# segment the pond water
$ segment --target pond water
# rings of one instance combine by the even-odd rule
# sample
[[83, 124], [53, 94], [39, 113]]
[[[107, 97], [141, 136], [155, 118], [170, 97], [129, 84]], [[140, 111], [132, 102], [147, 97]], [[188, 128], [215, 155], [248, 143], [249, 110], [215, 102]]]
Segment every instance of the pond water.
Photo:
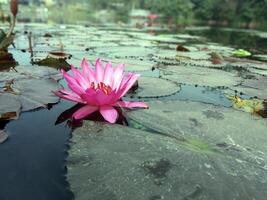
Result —
[[[266, 133], [267, 65], [266, 32], [242, 32], [221, 29], [211, 30], [197, 28], [170, 34], [165, 31], [143, 30], [127, 27], [27, 24], [19, 24], [16, 28], [15, 46], [8, 49], [17, 63], [16, 67], [9, 67], [10, 63], [4, 64], [0, 74], [0, 128], [8, 134], [8, 140], [0, 144], [0, 156], [1, 160], [0, 171], [0, 200], [33, 199], [65, 200], [72, 199], [99, 199], [104, 200], [129, 199], [265, 199], [267, 183], [267, 144]], [[125, 63], [127, 71], [133, 71], [142, 75], [138, 83], [138, 88], [125, 96], [125, 100], [142, 100], [147, 102], [151, 108], [144, 110], [123, 111], [116, 125], [110, 125], [106, 123], [97, 115], [82, 121], [70, 121], [71, 114], [80, 106], [54, 97], [51, 91], [66, 85], [57, 69], [72, 63], [79, 68], [82, 58], [86, 58], [92, 63], [99, 57], [105, 61], [112, 60], [114, 64]], [[246, 57], [235, 54], [236, 49], [245, 49], [253, 54]], [[55, 60], [50, 58], [59, 51], [61, 58], [65, 56], [66, 60]]]

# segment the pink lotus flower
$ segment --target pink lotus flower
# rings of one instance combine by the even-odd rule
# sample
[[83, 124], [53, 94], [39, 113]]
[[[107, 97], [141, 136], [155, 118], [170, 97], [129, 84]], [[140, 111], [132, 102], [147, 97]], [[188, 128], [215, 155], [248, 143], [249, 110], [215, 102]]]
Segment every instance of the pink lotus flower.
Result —
[[82, 71], [77, 70], [74, 66], [71, 66], [72, 76], [63, 70], [62, 71], [63, 76], [67, 83], [70, 90], [67, 90], [63, 88], [53, 93], [64, 99], [75, 102], [85, 105], [74, 113], [72, 116], [75, 119], [81, 119], [98, 110], [99, 110], [104, 119], [111, 123], [115, 123], [117, 119], [118, 115], [117, 110], [113, 107], [132, 108], [149, 108], [144, 102], [130, 102], [122, 101], [121, 99], [138, 79], [139, 75], [134, 73], [124, 74], [124, 65], [120, 64], [114, 69], [111, 62], [108, 62], [104, 68], [103, 64], [100, 59], [96, 60], [95, 69], [94, 71], [84, 58], [81, 65], [82, 67]]

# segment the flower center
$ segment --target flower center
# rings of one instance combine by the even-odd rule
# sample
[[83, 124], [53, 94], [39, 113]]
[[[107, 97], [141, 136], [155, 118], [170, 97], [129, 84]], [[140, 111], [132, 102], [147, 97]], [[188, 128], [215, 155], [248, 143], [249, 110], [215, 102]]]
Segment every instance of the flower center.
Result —
[[112, 92], [112, 88], [111, 87], [107, 85], [102, 82], [101, 82], [97, 84], [96, 84], [93, 82], [92, 81], [90, 88], [94, 89], [95, 91], [97, 90], [101, 90], [105, 93], [104, 94], [108, 95]]

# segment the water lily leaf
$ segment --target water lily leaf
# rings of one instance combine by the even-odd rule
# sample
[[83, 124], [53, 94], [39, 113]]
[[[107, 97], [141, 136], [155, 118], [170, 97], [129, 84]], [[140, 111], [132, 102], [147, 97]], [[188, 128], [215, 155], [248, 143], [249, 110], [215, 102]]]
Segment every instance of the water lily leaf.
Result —
[[140, 77], [138, 80], [138, 89], [136, 90], [135, 91], [133, 95], [135, 97], [142, 98], [155, 97], [168, 96], [176, 93], [180, 91], [181, 87], [177, 83], [167, 80], [159, 78], [147, 77]]
[[0, 93], [0, 120], [5, 119], [3, 120], [17, 119], [19, 116], [21, 108], [21, 104], [17, 96], [12, 94], [6, 93]]
[[44, 59], [39, 61], [34, 61], [33, 64], [36, 64], [42, 66], [47, 66], [52, 67], [58, 69], [62, 69], [69, 70], [70, 68], [70, 64], [67, 63], [65, 59], [58, 59], [50, 57], [48, 57]]
[[27, 111], [35, 109], [41, 107], [46, 107], [48, 103], [49, 104], [53, 104], [58, 102], [59, 100], [60, 99], [51, 92], [59, 89], [59, 85], [57, 82], [50, 79], [36, 79], [30, 78], [32, 79], [24, 79], [15, 81], [12, 86], [13, 91], [18, 95], [21, 102], [22, 107], [22, 111]]
[[252, 79], [245, 79], [240, 86], [231, 87], [231, 89], [236, 90], [251, 97], [255, 97], [255, 96], [261, 99], [267, 99], [267, 77], [263, 76], [256, 76], [256, 78]]
[[159, 35], [153, 35], [145, 33], [138, 33], [134, 32], [136, 33], [128, 33], [131, 35], [135, 38], [141, 40], [148, 41], [152, 41], [162, 43], [185, 43], [187, 38], [178, 38], [177, 35], [168, 34], [164, 35], [165, 34]]
[[4, 143], [8, 138], [8, 137], [7, 133], [2, 130], [0, 130], [0, 144]]
[[[257, 163], [257, 160], [261, 160], [260, 166], [266, 167], [267, 159], [266, 155], [267, 153], [267, 149], [265, 137], [267, 121], [258, 117], [254, 116], [229, 108], [215, 106], [202, 103], [175, 101], [168, 102], [149, 102], [150, 109], [146, 110], [140, 110], [128, 113], [128, 116], [139, 123], [152, 130], [163, 133], [175, 138], [187, 140], [191, 138], [199, 139], [211, 145], [216, 145], [224, 143], [228, 150], [232, 148], [236, 148], [241, 151], [237, 154], [230, 151], [228, 153], [224, 152], [224, 154], [230, 153], [236, 156], [236, 159], [241, 159]], [[263, 154], [262, 155], [258, 153], [260, 150]], [[250, 149], [249, 153], [247, 149]]]
[[243, 49], [239, 49], [233, 52], [233, 54], [234, 56], [239, 57], [247, 57], [251, 56], [251, 53], [250, 52]]
[[[123, 63], [125, 66], [125, 70], [128, 71], [136, 72], [141, 71], [145, 71], [152, 70], [156, 63], [154, 61], [139, 59], [113, 59], [111, 60], [114, 67], [119, 64]], [[107, 61], [111, 59], [105, 59]]]
[[59, 74], [61, 75], [61, 73], [57, 69], [49, 67], [41, 66], [34, 66], [28, 65], [30, 66], [17, 66], [15, 69], [16, 72], [23, 75], [27, 75], [28, 77], [39, 78], [50, 78], [51, 76], [55, 76]]
[[210, 52], [206, 51], [197, 51], [195, 52], [179, 52], [178, 51], [177, 56], [179, 56], [187, 57], [193, 60], [209, 60], [210, 58]]
[[267, 55], [253, 55], [253, 59], [254, 58], [261, 61], [267, 61]]
[[156, 52], [156, 50], [152, 48], [137, 47], [129, 46], [118, 46], [120, 47], [106, 48], [97, 48], [95, 49], [96, 53], [102, 56], [112, 58], [142, 58], [152, 55]]
[[251, 113], [252, 114], [263, 116], [263, 117], [267, 117], [267, 102], [262, 100], [256, 99], [243, 99], [237, 96], [231, 96], [227, 95], [227, 98], [231, 100], [233, 104], [233, 107], [236, 109]]
[[207, 43], [203, 44], [196, 44], [192, 46], [198, 47], [196, 48], [200, 51], [213, 52], [215, 52], [223, 56], [223, 57], [227, 57], [232, 56], [232, 52], [236, 49], [230, 47], [219, 45], [221, 44], [213, 43]]
[[253, 73], [261, 75], [267, 76], [267, 70], [262, 69], [250, 68], [248, 70]]
[[189, 66], [178, 65], [174, 66], [166, 66], [159, 68], [162, 70], [161, 73], [162, 77], [179, 83], [183, 83], [193, 85], [209, 86], [213, 87], [224, 86], [232, 86], [237, 85], [241, 83], [242, 79], [233, 73], [227, 72], [221, 70], [206, 68], [195, 67]]
[[[219, 199], [217, 200], [233, 199], [237, 197], [244, 199], [249, 198], [263, 200], [266, 193], [266, 178], [267, 170], [259, 163], [249, 161], [239, 156], [239, 152], [238, 143], [218, 143], [218, 146], [196, 138], [202, 134], [195, 135], [195, 139], [189, 139], [181, 140], [161, 134], [158, 134], [117, 125], [110, 126], [92, 122], [85, 122], [83, 127], [77, 129], [73, 132], [73, 136], [67, 164], [68, 171], [67, 178], [71, 188], [77, 200], [90, 199], [99, 199], [103, 200], [118, 199], [126, 199], [130, 200], [139, 199], [175, 199], [179, 197], [182, 199]], [[181, 123], [188, 122], [184, 125], [193, 127], [184, 131], [194, 134], [194, 120], [188, 120], [193, 112], [191, 106], [183, 104], [190, 114], [184, 113], [179, 114], [179, 118], [173, 118], [168, 125], [168, 129], [172, 129], [178, 134], [183, 134], [180, 129], [176, 129], [180, 123], [177, 119], [181, 119]], [[162, 124], [161, 119], [169, 120], [173, 115], [173, 113], [180, 113], [174, 111], [173, 104], [169, 104], [165, 114], [159, 109], [149, 109], [154, 113], [159, 110], [160, 112], [157, 116], [165, 115], [161, 118], [158, 118], [150, 124]], [[217, 121], [220, 121], [221, 113], [217, 114], [210, 110], [202, 109], [216, 127]], [[156, 118], [149, 115], [145, 115], [145, 123]], [[249, 139], [250, 142], [257, 138], [251, 134], [253, 139]], [[266, 150], [266, 145], [259, 145]], [[259, 139], [264, 139], [266, 136], [262, 135]], [[202, 117], [208, 118], [201, 112]], [[244, 136], [239, 135], [245, 142]], [[225, 136], [220, 138], [227, 140]], [[204, 124], [203, 130], [207, 127]], [[217, 119], [211, 117], [213, 116], [217, 117]], [[154, 104], [152, 106], [160, 106]], [[220, 135], [215, 133], [216, 136]]]
[[[164, 60], [170, 60], [175, 61], [177, 54], [178, 53], [174, 50], [165, 49], [163, 50], [162, 50], [154, 54], [153, 53], [153, 58], [155, 58], [159, 61]], [[180, 56], [183, 58], [188, 60], [189, 59], [191, 58], [184, 56]]]

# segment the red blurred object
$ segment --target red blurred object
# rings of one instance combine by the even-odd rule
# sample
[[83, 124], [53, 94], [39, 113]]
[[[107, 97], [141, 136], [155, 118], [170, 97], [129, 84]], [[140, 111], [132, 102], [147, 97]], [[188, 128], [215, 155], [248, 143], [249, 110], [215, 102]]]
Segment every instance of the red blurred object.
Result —
[[153, 21], [157, 18], [157, 14], [154, 14], [152, 13], [148, 15], [148, 18], [152, 21]]
[[14, 17], [15, 16], [16, 16], [18, 12], [18, 0], [11, 0], [10, 3], [10, 10]]

